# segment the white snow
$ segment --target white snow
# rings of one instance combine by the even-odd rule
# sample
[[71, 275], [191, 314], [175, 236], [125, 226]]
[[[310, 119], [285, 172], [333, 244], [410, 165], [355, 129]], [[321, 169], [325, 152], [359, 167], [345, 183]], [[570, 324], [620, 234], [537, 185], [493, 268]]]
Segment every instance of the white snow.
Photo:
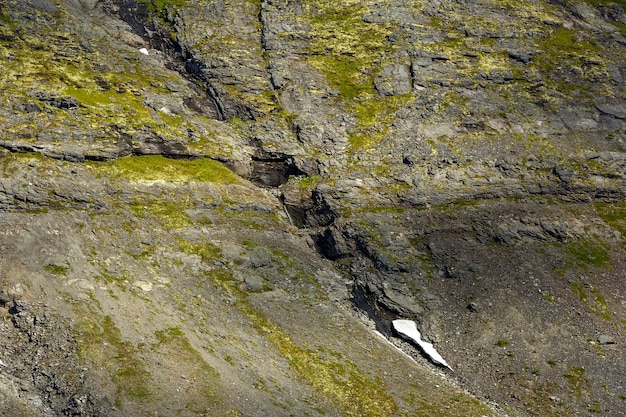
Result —
[[145, 55], [149, 55], [149, 51], [145, 48], [140, 48], [139, 51], [140, 53]]
[[451, 370], [453, 370], [436, 350], [431, 343], [426, 342], [421, 339], [421, 335], [417, 328], [416, 323], [411, 320], [394, 320], [392, 323], [394, 329], [401, 335], [412, 341], [418, 345], [433, 363], [446, 367]]

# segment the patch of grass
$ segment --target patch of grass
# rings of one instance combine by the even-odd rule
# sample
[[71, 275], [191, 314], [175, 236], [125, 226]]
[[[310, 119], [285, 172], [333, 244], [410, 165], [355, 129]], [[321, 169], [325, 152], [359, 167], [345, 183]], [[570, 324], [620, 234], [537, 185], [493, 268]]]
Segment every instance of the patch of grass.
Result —
[[333, 405], [344, 412], [344, 416], [375, 417], [390, 416], [397, 410], [397, 406], [391, 397], [387, 394], [379, 378], [371, 379], [338, 352], [307, 349], [296, 345], [285, 332], [266, 318], [263, 314], [247, 305], [242, 305], [241, 310], [248, 315], [255, 325], [276, 347], [287, 360], [300, 377], [307, 381]]
[[70, 268], [68, 264], [68, 266], [61, 265], [47, 264], [49, 265], [44, 265], [44, 269], [50, 273], [54, 275], [61, 275], [66, 276], [69, 271]]
[[216, 260], [220, 258], [222, 252], [220, 248], [208, 242], [201, 243], [191, 242], [187, 240], [181, 238], [175, 237], [176, 240], [179, 246], [179, 251], [189, 254], [196, 255], [200, 256], [203, 262], [207, 263], [211, 263]]
[[509, 344], [509, 340], [505, 339], [498, 339], [496, 342], [496, 346], [501, 347], [505, 347]]
[[111, 316], [106, 316], [102, 318], [96, 318], [91, 314], [82, 311], [77, 314], [83, 319], [76, 327], [77, 338], [80, 354], [83, 359], [94, 364], [98, 368], [103, 367], [111, 376], [113, 382], [117, 385], [115, 403], [119, 406], [124, 398], [136, 401], [143, 402], [151, 401], [151, 394], [149, 387], [151, 383], [151, 375], [145, 368], [136, 348], [129, 342], [122, 339], [121, 333], [115, 324]]
[[568, 374], [564, 375], [567, 379], [569, 383], [571, 391], [575, 394], [577, 399], [581, 399], [583, 389], [589, 389], [589, 381], [584, 377], [585, 369], [580, 366], [569, 367]]
[[[553, 75], [545, 78], [547, 89], [537, 93], [548, 103], [558, 103], [561, 97], [576, 97], [589, 99], [593, 90], [593, 81], [600, 78], [604, 79], [608, 57], [604, 55], [593, 35], [580, 30], [573, 30], [562, 28], [556, 28], [548, 37], [536, 41], [536, 46], [545, 53], [535, 56], [528, 66], [541, 73]], [[569, 78], [572, 71], [577, 71], [576, 81]], [[588, 62], [597, 63], [589, 66]], [[546, 95], [552, 93], [552, 98]]]
[[241, 298], [245, 297], [246, 293], [242, 289], [241, 284], [235, 280], [232, 274], [228, 269], [224, 268], [216, 268], [205, 273], [211, 280], [215, 284], [229, 294]]
[[598, 343], [592, 340], [590, 340], [589, 343], [596, 351], [598, 354], [600, 356], [604, 358], [606, 357], [606, 355], [601, 345]]
[[595, 203], [594, 206], [599, 217], [603, 220], [613, 229], [617, 231], [626, 239], [626, 202], [616, 202], [614, 203]]
[[90, 164], [103, 174], [134, 181], [153, 181], [188, 182], [208, 182], [224, 184], [236, 183], [239, 179], [236, 175], [221, 163], [207, 158], [203, 158], [191, 160], [171, 159], [158, 155], [134, 156], [121, 158], [106, 162], [91, 162]]
[[[314, 350], [296, 345], [286, 332], [273, 323], [261, 312], [246, 302], [247, 293], [233, 277], [230, 271], [225, 268], [216, 268], [206, 272], [213, 283], [237, 300], [234, 304], [238, 310], [248, 317], [259, 332], [270, 341], [287, 360], [298, 376], [309, 383], [334, 407], [343, 411], [343, 415], [348, 416], [383, 417], [392, 415], [398, 408], [390, 396], [385, 390], [378, 378], [370, 378], [339, 353], [321, 349]], [[273, 251], [272, 256], [274, 264], [283, 264], [295, 267], [288, 255]], [[246, 247], [257, 246], [247, 240]], [[199, 246], [193, 245], [192, 249], [197, 250]], [[211, 256], [217, 254], [212, 251]]]
[[594, 299], [594, 304], [590, 304], [589, 308], [590, 308], [593, 313], [603, 318], [608, 321], [611, 321], [616, 314], [610, 310], [606, 301], [604, 297], [596, 287], [590, 285], [589, 287]]
[[168, 10], [171, 11], [179, 7], [185, 6], [188, 2], [188, 0], [138, 0], [138, 3], [143, 4], [148, 12], [152, 14], [160, 17], [163, 19], [168, 19]]
[[401, 96], [382, 97], [377, 94], [374, 87], [374, 81], [395, 49], [394, 44], [388, 39], [396, 27], [391, 23], [365, 23], [362, 18], [368, 11], [367, 2], [352, 0], [340, 2], [329, 0], [304, 1], [307, 12], [304, 16], [311, 29], [312, 40], [308, 62], [325, 75], [330, 86], [338, 91], [347, 108], [356, 118], [358, 125], [350, 134], [351, 145], [355, 148], [373, 145], [386, 132], [388, 124], [393, 120], [392, 114], [401, 106], [414, 98], [409, 94]]
[[[608, 321], [612, 321], [615, 316], [615, 312], [611, 311], [604, 297], [597, 288], [590, 284], [586, 285], [579, 280], [570, 283], [570, 287], [572, 290], [578, 297], [580, 301], [588, 305], [590, 311]], [[587, 288], [593, 297], [593, 300], [590, 299]]]
[[570, 284], [570, 287], [572, 290], [578, 297], [581, 302], [586, 303], [588, 302], [588, 297], [585, 288], [584, 283], [581, 281], [575, 281]]
[[567, 259], [564, 266], [564, 270], [578, 267], [588, 273], [591, 267], [600, 268], [610, 268], [611, 264], [611, 259], [608, 250], [608, 245], [596, 239], [586, 239], [577, 241], [562, 243], [554, 243], [558, 246], [563, 246], [567, 255]]
[[296, 183], [298, 189], [304, 191], [309, 191], [315, 188], [315, 187], [318, 183], [320, 179], [319, 175], [314, 175], [312, 176], [303, 176], [298, 180], [297, 185]]
[[545, 291], [541, 293], [541, 295], [542, 299], [551, 303], [555, 303], [555, 297], [552, 293], [548, 291]]
[[171, 327], [154, 332], [157, 342], [150, 347], [153, 352], [175, 359], [177, 368], [190, 372], [188, 378], [193, 382], [185, 393], [185, 410], [181, 410], [175, 415], [187, 415], [190, 411], [195, 415], [225, 415], [220, 402], [220, 398], [218, 389], [219, 373], [206, 362], [201, 355], [192, 345], [182, 329], [178, 327]]
[[141, 218], [145, 218], [146, 212], [150, 213], [157, 217], [163, 226], [169, 229], [176, 229], [190, 227], [194, 225], [189, 216], [184, 210], [185, 206], [184, 202], [150, 201], [136, 201], [130, 205], [131, 209], [136, 216]]

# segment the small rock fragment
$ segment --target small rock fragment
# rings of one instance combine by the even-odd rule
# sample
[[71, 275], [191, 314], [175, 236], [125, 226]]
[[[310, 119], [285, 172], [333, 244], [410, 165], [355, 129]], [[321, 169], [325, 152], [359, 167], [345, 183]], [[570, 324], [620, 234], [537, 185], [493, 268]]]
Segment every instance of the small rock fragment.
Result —
[[467, 309], [471, 312], [475, 312], [474, 313], [479, 311], [479, 307], [477, 303], [473, 302], [471, 302], [467, 305]]
[[604, 345], [613, 344], [615, 343], [614, 339], [610, 336], [606, 335], [600, 335], [597, 340], [600, 345]]

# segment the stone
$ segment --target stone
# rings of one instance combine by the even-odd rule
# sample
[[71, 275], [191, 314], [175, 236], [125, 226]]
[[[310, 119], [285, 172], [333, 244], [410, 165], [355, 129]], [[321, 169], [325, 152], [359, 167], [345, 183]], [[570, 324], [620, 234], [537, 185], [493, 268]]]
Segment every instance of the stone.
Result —
[[134, 286], [140, 289], [145, 292], [149, 292], [153, 290], [154, 286], [153, 284], [147, 281], [138, 280], [133, 283]]
[[480, 309], [478, 304], [475, 302], [470, 302], [467, 306], [467, 310], [474, 313], [479, 312]]
[[263, 279], [255, 275], [247, 275], [244, 279], [244, 283], [247, 289], [253, 291], [260, 291], [264, 289], [264, 283]]
[[423, 307], [419, 305], [414, 296], [399, 291], [389, 285], [383, 285], [383, 291], [385, 298], [381, 299], [381, 302], [386, 305], [389, 309], [398, 313], [418, 315], [424, 311]]
[[615, 343], [614, 339], [610, 336], [606, 335], [600, 335], [597, 340], [600, 345], [606, 345], [613, 344]]
[[626, 109], [623, 103], [611, 103], [599, 101], [595, 103], [597, 108], [601, 112], [620, 119], [626, 119]]
[[271, 264], [271, 258], [269, 254], [265, 251], [261, 249], [256, 249], [250, 254], [249, 258], [251, 266], [255, 268], [259, 268], [267, 266]]
[[382, 72], [375, 81], [375, 88], [380, 95], [387, 96], [392, 96], [401, 95], [409, 93], [412, 89], [411, 72], [409, 67], [405, 65], [396, 64], [392, 64], [384, 67]]

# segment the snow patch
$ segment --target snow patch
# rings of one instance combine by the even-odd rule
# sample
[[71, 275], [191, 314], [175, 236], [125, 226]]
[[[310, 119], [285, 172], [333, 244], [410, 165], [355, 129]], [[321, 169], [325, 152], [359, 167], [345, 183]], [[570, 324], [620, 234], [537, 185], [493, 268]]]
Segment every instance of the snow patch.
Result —
[[417, 328], [416, 323], [411, 320], [394, 320], [392, 323], [394, 330], [404, 337], [418, 345], [424, 353], [433, 363], [446, 367], [451, 370], [453, 370], [436, 350], [431, 343], [426, 342], [421, 339], [421, 335]]

